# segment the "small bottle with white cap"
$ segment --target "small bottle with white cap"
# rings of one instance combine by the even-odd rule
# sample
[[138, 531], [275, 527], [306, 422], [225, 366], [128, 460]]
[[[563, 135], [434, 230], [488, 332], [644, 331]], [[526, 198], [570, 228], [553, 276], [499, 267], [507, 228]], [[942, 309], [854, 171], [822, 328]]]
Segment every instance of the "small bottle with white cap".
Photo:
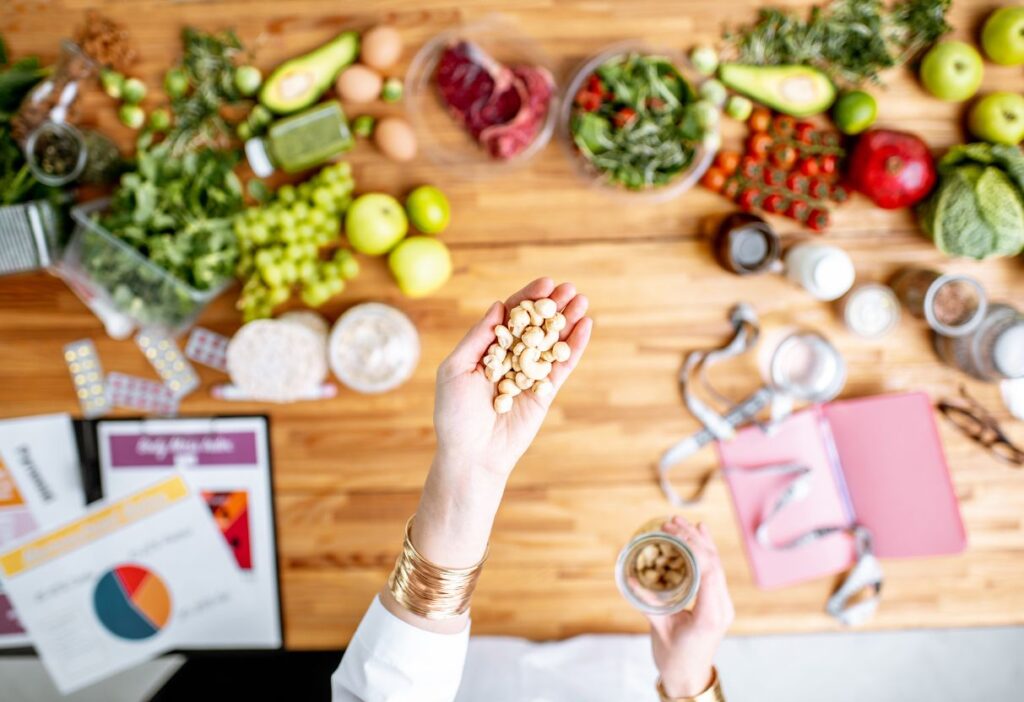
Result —
[[803, 287], [815, 298], [824, 301], [834, 301], [846, 294], [854, 284], [856, 275], [852, 259], [839, 247], [811, 243], [797, 244], [787, 251], [784, 264], [787, 278]]
[[297, 114], [275, 122], [264, 137], [250, 138], [245, 144], [245, 153], [250, 166], [258, 177], [268, 177], [278, 169], [288, 173], [295, 173], [324, 163], [352, 148], [354, 141], [342, 108], [337, 101], [326, 101]]

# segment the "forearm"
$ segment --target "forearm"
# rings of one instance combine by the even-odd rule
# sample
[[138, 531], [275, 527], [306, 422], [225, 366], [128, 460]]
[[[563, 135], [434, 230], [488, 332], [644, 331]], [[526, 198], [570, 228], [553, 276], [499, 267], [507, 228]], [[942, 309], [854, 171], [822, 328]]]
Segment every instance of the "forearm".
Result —
[[[470, 567], [478, 563], [486, 553], [494, 520], [505, 488], [505, 480], [494, 472], [479, 466], [459, 465], [454, 457], [437, 456], [431, 466], [413, 522], [411, 536], [412, 544], [422, 557], [438, 566], [460, 569]], [[468, 625], [468, 613], [449, 619], [431, 620], [408, 611], [397, 602], [386, 585], [381, 592], [381, 602], [393, 615], [418, 628], [439, 633], [459, 633]]]

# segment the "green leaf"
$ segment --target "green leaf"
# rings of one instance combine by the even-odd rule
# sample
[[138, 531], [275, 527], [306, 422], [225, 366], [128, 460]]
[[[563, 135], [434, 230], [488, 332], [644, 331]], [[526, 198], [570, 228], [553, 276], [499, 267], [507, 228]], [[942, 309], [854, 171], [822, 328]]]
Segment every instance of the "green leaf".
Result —
[[976, 183], [977, 209], [993, 232], [992, 250], [989, 255], [1017, 255], [1024, 247], [1024, 210], [1020, 195], [1008, 177], [996, 167], [988, 167]]

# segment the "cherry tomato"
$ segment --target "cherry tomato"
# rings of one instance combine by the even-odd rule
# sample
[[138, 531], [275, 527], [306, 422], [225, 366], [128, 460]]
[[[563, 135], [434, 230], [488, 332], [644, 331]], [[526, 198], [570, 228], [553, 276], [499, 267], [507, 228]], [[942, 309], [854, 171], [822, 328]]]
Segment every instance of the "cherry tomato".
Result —
[[772, 130], [775, 135], [780, 138], [787, 138], [793, 133], [795, 122], [794, 118], [788, 115], [780, 115], [775, 116], [772, 121]]
[[791, 169], [797, 158], [797, 151], [791, 146], [787, 145], [783, 145], [776, 148], [772, 153], [772, 161], [780, 168], [787, 170]]
[[793, 199], [785, 211], [785, 215], [795, 220], [804, 222], [810, 213], [810, 208], [807, 202], [799, 199]]
[[588, 77], [586, 86], [588, 91], [600, 95], [605, 92], [605, 87], [600, 77], [596, 74], [592, 74]]
[[771, 194], [766, 196], [761, 204], [762, 209], [771, 213], [778, 213], [785, 210], [787, 204], [785, 199], [780, 194]]
[[830, 189], [828, 184], [823, 180], [819, 178], [811, 178], [809, 185], [809, 194], [812, 198], [820, 200], [827, 199], [830, 194]]
[[769, 168], [765, 168], [763, 178], [765, 184], [772, 187], [781, 187], [785, 181], [786, 173], [783, 169]]
[[797, 172], [790, 172], [787, 176], [785, 183], [787, 189], [792, 192], [798, 194], [804, 194], [808, 191], [809, 182], [807, 177]]
[[766, 132], [770, 126], [771, 120], [771, 113], [767, 108], [759, 107], [753, 110], [748, 120], [748, 126], [754, 133]]
[[741, 158], [740, 153], [733, 151], [722, 151], [717, 154], [715, 161], [715, 165], [722, 169], [726, 173], [730, 175], [734, 173], [739, 166]]
[[660, 98], [656, 97], [651, 97], [647, 99], [647, 105], [652, 109], [657, 110], [661, 110], [666, 106], [666, 102]]
[[742, 210], [749, 211], [756, 208], [760, 197], [760, 192], [755, 188], [747, 188], [741, 192], [738, 198], [737, 203]]
[[744, 177], [752, 179], [760, 176], [764, 166], [756, 159], [749, 155], [743, 157], [741, 160], [739, 170]]
[[721, 192], [725, 184], [727, 175], [723, 170], [715, 166], [711, 166], [706, 172], [700, 181], [703, 186], [716, 193]]
[[730, 177], [726, 181], [721, 191], [721, 194], [731, 200], [735, 200], [740, 191], [742, 184], [738, 178]]
[[581, 89], [577, 94], [575, 100], [575, 104], [583, 110], [587, 112], [592, 112], [598, 109], [602, 103], [602, 99], [600, 95], [596, 93]]
[[828, 226], [829, 220], [829, 214], [827, 210], [819, 209], [814, 209], [809, 214], [806, 223], [808, 227], [817, 232], [823, 231]]
[[838, 160], [836, 156], [832, 155], [826, 155], [819, 158], [820, 171], [823, 175], [832, 176], [836, 174], [838, 167]]
[[800, 160], [797, 166], [797, 170], [802, 174], [808, 177], [812, 177], [817, 176], [820, 170], [820, 166], [814, 158], [808, 157]]
[[814, 135], [815, 129], [814, 125], [808, 122], [801, 121], [795, 124], [794, 133], [794, 138], [799, 142], [805, 144], [810, 144], [814, 143]]
[[636, 117], [636, 112], [633, 108], [625, 107], [616, 112], [613, 119], [616, 127], [620, 129], [631, 123]]
[[747, 141], [747, 154], [755, 158], [761, 162], [767, 157], [772, 144], [772, 140], [771, 136], [763, 132], [759, 132], [751, 134]]

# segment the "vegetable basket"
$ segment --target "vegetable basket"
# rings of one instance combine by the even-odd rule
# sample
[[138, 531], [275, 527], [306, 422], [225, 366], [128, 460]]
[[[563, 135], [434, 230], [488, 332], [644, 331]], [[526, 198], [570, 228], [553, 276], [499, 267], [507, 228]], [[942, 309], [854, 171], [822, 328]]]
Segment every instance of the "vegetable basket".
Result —
[[59, 272], [71, 288], [104, 323], [108, 334], [115, 338], [126, 338], [135, 328], [158, 328], [174, 336], [189, 328], [209, 303], [230, 284], [230, 280], [208, 290], [198, 290], [155, 264], [98, 222], [97, 215], [107, 207], [109, 200], [102, 199], [74, 207], [71, 213], [75, 229], [60, 263]]

